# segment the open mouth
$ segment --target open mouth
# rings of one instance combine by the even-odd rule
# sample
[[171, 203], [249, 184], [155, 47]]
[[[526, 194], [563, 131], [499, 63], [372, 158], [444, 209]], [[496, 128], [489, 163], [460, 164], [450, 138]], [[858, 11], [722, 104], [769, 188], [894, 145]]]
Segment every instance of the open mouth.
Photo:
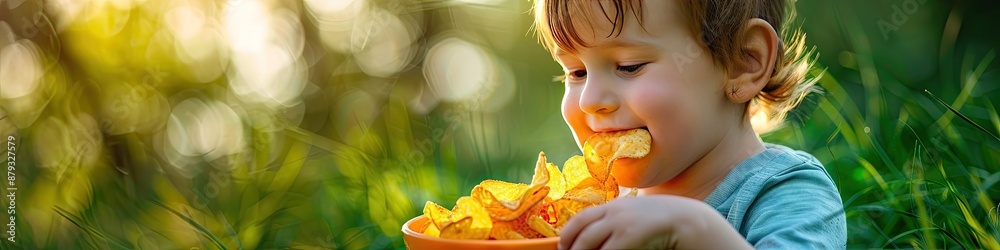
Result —
[[[644, 126], [626, 130], [619, 130], [610, 132], [596, 133], [585, 142], [584, 149], [584, 157], [586, 158], [588, 169], [597, 176], [608, 176], [614, 167], [623, 171], [622, 167], [629, 169], [633, 168], [634, 159], [639, 159], [644, 157], [649, 153], [651, 146], [651, 136]], [[603, 183], [604, 179], [598, 178], [596, 179]], [[625, 172], [634, 172], [632, 169]]]
[[637, 130], [642, 129], [640, 130], [645, 130], [648, 134], [649, 130], [647, 126], [643, 126], [639, 127], [624, 129], [616, 129], [608, 130], [596, 131], [587, 138], [588, 139], [583, 141], [586, 141], [590, 139], [590, 137], [591, 137], [602, 134], [603, 134], [624, 133], [628, 131]]

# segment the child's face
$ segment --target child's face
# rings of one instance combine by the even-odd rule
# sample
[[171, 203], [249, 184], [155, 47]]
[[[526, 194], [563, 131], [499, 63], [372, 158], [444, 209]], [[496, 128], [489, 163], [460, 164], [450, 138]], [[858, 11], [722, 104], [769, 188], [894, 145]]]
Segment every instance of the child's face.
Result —
[[659, 185], [673, 178], [698, 161], [722, 141], [729, 128], [740, 122], [741, 112], [740, 105], [729, 101], [724, 90], [725, 72], [714, 64], [710, 53], [701, 46], [690, 32], [679, 7], [674, 1], [647, 1], [643, 3], [643, 26], [639, 24], [631, 14], [625, 18], [625, 25], [620, 35], [608, 37], [612, 27], [595, 2], [588, 22], [577, 13], [573, 13], [575, 29], [588, 46], [580, 46], [576, 54], [555, 48], [557, 58], [566, 73], [566, 87], [562, 105], [562, 113], [580, 147], [593, 133], [646, 127], [652, 136], [651, 154], [641, 159], [625, 159], [617, 161], [612, 171], [622, 186], [643, 188]]

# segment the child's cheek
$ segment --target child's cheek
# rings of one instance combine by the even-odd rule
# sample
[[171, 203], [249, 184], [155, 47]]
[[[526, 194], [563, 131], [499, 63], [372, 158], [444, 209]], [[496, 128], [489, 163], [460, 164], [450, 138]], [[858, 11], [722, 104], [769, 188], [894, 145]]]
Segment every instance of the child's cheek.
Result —
[[631, 91], [629, 101], [635, 115], [641, 119], [650, 130], [655, 149], [659, 153], [672, 153], [683, 148], [679, 143], [685, 141], [692, 131], [687, 124], [690, 119], [683, 114], [694, 107], [687, 106], [683, 99], [687, 98], [677, 86], [668, 81], [660, 81], [655, 83], [641, 85]]
[[565, 121], [572, 131], [575, 139], [582, 151], [582, 143], [580, 139], [593, 132], [587, 127], [585, 115], [579, 105], [581, 92], [575, 87], [571, 86], [567, 86], [562, 102], [562, 115]]
[[665, 81], [653, 84], [640, 84], [630, 90], [629, 97], [626, 99], [634, 113], [648, 124], [662, 123], [665, 120], [673, 119], [672, 111], [683, 108], [678, 96], [674, 96], [670, 86]]

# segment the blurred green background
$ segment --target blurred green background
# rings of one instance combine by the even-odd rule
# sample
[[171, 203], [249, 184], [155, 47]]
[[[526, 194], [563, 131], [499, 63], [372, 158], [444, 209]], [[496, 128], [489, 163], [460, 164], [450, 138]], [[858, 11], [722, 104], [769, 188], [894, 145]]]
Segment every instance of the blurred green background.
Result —
[[[485, 178], [528, 183], [539, 150], [558, 164], [579, 152], [558, 110], [564, 86], [550, 79], [561, 72], [530, 31], [529, 0], [343, 0], [321, 1], [0, 0], [0, 133], [13, 149], [16, 181], [16, 242], [2, 241], [1, 248], [62, 249], [90, 248], [197, 249], [405, 249], [399, 228], [430, 200], [447, 207]], [[800, 1], [796, 19], [819, 54], [814, 76], [826, 71], [819, 83], [825, 93], [811, 96], [788, 116], [786, 127], [763, 136], [764, 140], [811, 152], [824, 163], [840, 188], [848, 217], [849, 248], [1000, 248], [1000, 138], [1000, 120], [994, 100], [1000, 102], [1000, 74], [995, 57], [1000, 46], [1000, 4], [995, 1], [853, 0], [849, 1]]]

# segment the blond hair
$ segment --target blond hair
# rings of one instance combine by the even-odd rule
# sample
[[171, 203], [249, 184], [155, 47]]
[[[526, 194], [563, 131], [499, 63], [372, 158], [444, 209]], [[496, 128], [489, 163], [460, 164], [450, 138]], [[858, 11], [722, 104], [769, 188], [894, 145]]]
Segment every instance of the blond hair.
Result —
[[[807, 74], [812, 65], [814, 51], [805, 49], [805, 35], [799, 28], [791, 28], [786, 19], [794, 19], [794, 3], [789, 0], [681, 0], [681, 6], [685, 9], [687, 25], [691, 33], [699, 38], [699, 42], [709, 50], [716, 65], [730, 72], [747, 58], [741, 46], [744, 39], [742, 29], [751, 18], [759, 18], [769, 23], [780, 35], [777, 58], [770, 78], [764, 88], [747, 105], [745, 115], [749, 114], [755, 131], [765, 133], [780, 127], [787, 113], [799, 104], [809, 93], [818, 92], [815, 83], [818, 77], [807, 79]], [[574, 54], [581, 46], [587, 46], [572, 27], [571, 10], [581, 10], [589, 6], [590, 1], [559, 0], [536, 0], [533, 10], [535, 19], [534, 28], [541, 43], [552, 53], [556, 47]], [[625, 17], [631, 12], [638, 21], [640, 26], [644, 25], [641, 18], [642, 0], [610, 0], [597, 2], [602, 12], [606, 14], [605, 18], [612, 24], [612, 29], [608, 37], [617, 36], [623, 29]], [[613, 8], [614, 16], [610, 15], [606, 8]], [[585, 21], [592, 22], [591, 17], [584, 15]]]

